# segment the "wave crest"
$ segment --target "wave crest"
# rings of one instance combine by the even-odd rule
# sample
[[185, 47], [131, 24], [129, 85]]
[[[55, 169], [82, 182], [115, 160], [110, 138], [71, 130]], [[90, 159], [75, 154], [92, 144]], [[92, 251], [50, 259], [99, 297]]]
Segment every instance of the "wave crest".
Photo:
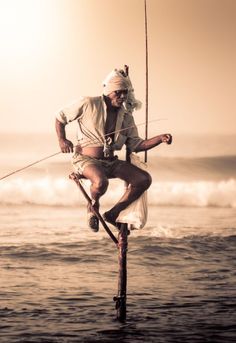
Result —
[[[198, 181], [184, 182], [180, 181], [158, 182], [153, 182], [148, 192], [148, 201], [149, 205], [162, 206], [175, 206], [208, 207], [212, 206], [219, 207], [229, 207], [236, 208], [236, 179], [229, 179], [220, 181]], [[18, 205], [27, 203], [39, 205], [58, 206], [64, 206], [85, 205], [85, 200], [80, 192], [73, 182], [62, 177], [57, 178], [43, 177], [44, 178], [27, 179], [19, 178], [12, 181], [4, 181], [1, 183], [0, 194], [1, 204], [7, 204]], [[111, 180], [108, 191], [102, 198], [102, 204], [109, 205], [115, 203], [120, 197], [123, 191], [124, 185], [120, 180]], [[89, 191], [89, 184], [85, 181], [85, 188]]]

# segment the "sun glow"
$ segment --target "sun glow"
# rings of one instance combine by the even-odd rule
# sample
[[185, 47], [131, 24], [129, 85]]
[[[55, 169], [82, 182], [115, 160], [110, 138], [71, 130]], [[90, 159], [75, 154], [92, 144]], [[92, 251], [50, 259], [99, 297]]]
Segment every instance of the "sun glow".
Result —
[[11, 60], [18, 61], [19, 59], [28, 58], [37, 55], [40, 49], [40, 44], [42, 40], [43, 18], [43, 13], [44, 1], [34, 0], [0, 0], [0, 28], [1, 54], [1, 58], [4, 58], [6, 63], [13, 61]]

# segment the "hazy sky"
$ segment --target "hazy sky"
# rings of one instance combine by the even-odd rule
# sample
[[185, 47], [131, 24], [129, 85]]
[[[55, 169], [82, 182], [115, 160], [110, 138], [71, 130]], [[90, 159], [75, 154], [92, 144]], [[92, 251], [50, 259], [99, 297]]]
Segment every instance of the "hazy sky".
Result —
[[[81, 95], [99, 95], [102, 91], [102, 80], [114, 67], [121, 67], [127, 63], [130, 67], [130, 75], [136, 91], [136, 97], [145, 103], [145, 52], [144, 19], [144, 0], [0, 0], [0, 76], [1, 96], [0, 100], [1, 116], [1, 132], [54, 132], [54, 114], [60, 107], [69, 103]], [[148, 20], [149, 66], [149, 112], [150, 120], [162, 118], [167, 120], [150, 124], [150, 135], [164, 131], [175, 133], [236, 133], [236, 1], [232, 0], [147, 0]], [[144, 121], [144, 108], [135, 114], [137, 124]]]

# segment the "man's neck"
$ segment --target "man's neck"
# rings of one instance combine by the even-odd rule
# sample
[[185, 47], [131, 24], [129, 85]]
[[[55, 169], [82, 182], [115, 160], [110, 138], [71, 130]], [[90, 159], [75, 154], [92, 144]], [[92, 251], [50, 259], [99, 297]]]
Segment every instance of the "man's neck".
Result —
[[103, 96], [104, 98], [105, 103], [107, 107], [107, 111], [109, 112], [118, 113], [119, 109], [121, 108], [113, 106], [112, 106], [110, 98], [106, 96]]

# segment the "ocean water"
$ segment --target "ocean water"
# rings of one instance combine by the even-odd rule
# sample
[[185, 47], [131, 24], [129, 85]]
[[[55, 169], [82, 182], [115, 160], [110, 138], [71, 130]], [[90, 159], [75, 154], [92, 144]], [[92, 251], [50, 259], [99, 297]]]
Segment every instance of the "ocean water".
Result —
[[[178, 342], [235, 342], [236, 337], [236, 155], [233, 150], [227, 153], [201, 150], [196, 155], [173, 153], [174, 145], [170, 157], [165, 149], [150, 154], [148, 166], [153, 179], [153, 184], [148, 192], [149, 214], [145, 229], [132, 231], [129, 237], [128, 262], [127, 320], [124, 324], [117, 322], [113, 297], [117, 292], [118, 271], [117, 248], [102, 228], [95, 235], [86, 226], [86, 203], [76, 186], [68, 177], [70, 170], [69, 156], [61, 155], [38, 164], [2, 180], [0, 186], [0, 257], [1, 302], [0, 307], [0, 342]], [[2, 163], [0, 168], [2, 176], [54, 152], [54, 144], [44, 143], [39, 149], [37, 137], [27, 139], [26, 149], [22, 149], [26, 141], [21, 138], [12, 150], [11, 142], [17, 142], [16, 137], [10, 139], [0, 154]], [[120, 197], [124, 186], [120, 180], [111, 180], [108, 192], [101, 200], [102, 211], [107, 209]]]

